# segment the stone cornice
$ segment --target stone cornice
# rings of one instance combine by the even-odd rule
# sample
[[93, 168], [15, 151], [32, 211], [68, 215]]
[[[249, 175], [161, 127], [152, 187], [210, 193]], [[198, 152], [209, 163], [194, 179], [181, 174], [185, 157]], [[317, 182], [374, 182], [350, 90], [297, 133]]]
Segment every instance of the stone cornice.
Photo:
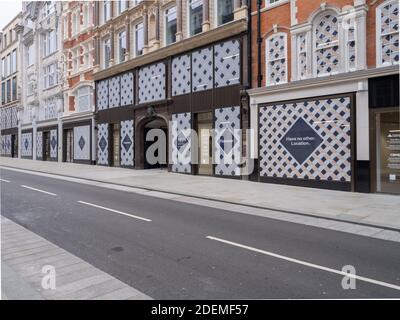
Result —
[[320, 87], [325, 85], [329, 85], [334, 83], [347, 82], [361, 81], [370, 78], [384, 76], [388, 75], [399, 74], [399, 65], [387, 66], [389, 67], [375, 68], [338, 74], [336, 75], [295, 81], [280, 85], [255, 88], [246, 91], [252, 97], [270, 94], [274, 93], [294, 90], [298, 90], [303, 88], [316, 87], [314, 86]]
[[131, 69], [154, 62], [161, 60], [170, 56], [180, 54], [193, 49], [231, 37], [238, 35], [247, 30], [247, 19], [241, 19], [211, 30], [183, 40], [171, 45], [150, 52], [122, 63], [94, 73], [94, 80], [100, 80]]

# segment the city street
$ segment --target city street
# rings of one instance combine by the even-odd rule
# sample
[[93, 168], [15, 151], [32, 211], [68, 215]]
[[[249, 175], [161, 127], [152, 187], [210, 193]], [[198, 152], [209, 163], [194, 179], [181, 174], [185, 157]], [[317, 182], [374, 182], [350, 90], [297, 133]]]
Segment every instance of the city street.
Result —
[[[400, 242], [388, 241], [284, 221], [147, 196], [131, 192], [119, 191], [3, 169], [1, 175], [1, 215], [13, 221], [154, 299], [254, 299], [277, 298], [400, 298]], [[356, 270], [356, 289], [344, 289], [342, 267], [351, 265]]]

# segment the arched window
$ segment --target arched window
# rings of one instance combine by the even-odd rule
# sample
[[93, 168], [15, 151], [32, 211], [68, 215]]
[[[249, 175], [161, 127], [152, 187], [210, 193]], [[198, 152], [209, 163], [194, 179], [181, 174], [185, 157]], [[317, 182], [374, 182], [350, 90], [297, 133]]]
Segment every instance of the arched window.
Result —
[[339, 37], [338, 26], [339, 28], [338, 17], [332, 12], [325, 12], [316, 18], [314, 26], [314, 68], [316, 76], [320, 76], [337, 73], [339, 72]]
[[287, 82], [287, 35], [284, 33], [277, 33], [272, 35], [266, 39], [266, 85], [274, 85], [283, 83]]
[[398, 0], [394, 0], [385, 2], [377, 8], [376, 17], [377, 39], [377, 66], [385, 66], [399, 63], [399, 5]]

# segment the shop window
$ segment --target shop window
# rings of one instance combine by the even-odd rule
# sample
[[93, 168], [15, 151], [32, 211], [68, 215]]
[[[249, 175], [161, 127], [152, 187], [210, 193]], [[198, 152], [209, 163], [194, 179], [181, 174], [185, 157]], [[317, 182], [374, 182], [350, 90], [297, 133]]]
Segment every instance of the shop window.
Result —
[[279, 33], [271, 36], [267, 38], [266, 45], [266, 68], [267, 66], [266, 75], [267, 73], [266, 82], [267, 85], [274, 85], [283, 83], [287, 82], [287, 35], [284, 33]]
[[214, 84], [215, 88], [232, 85], [240, 83], [240, 71], [241, 67], [240, 54], [240, 42], [237, 40], [230, 40], [214, 45]]
[[188, 24], [189, 36], [192, 36], [202, 32], [203, 14], [203, 1], [201, 0], [189, 0], [188, 3], [188, 17], [189, 15]]
[[219, 26], [229, 22], [233, 21], [234, 17], [234, 12], [233, 14], [234, 8], [234, 1], [232, 0], [215, 0], [215, 4], [217, 15], [216, 13], [217, 26]]
[[159, 100], [165, 99], [165, 64], [160, 62], [146, 67], [141, 68], [139, 71], [139, 103], [146, 103]]
[[399, 4], [397, 0], [385, 2], [377, 8], [376, 20], [377, 36], [377, 66], [383, 66], [395, 64], [399, 64]]
[[190, 93], [191, 89], [191, 70], [190, 61], [191, 57], [190, 54], [186, 54], [173, 58], [172, 63], [172, 95], [175, 96]]

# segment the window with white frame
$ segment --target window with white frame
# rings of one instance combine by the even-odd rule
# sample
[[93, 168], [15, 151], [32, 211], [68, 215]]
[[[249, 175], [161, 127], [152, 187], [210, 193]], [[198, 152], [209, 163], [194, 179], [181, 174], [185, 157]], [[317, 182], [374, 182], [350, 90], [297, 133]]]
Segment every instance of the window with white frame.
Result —
[[290, 0], [266, 0], [266, 6], [269, 7], [274, 6], [280, 3], [287, 2]]
[[92, 66], [91, 59], [90, 60], [91, 54], [91, 49], [90, 42], [85, 42], [87, 43], [82, 44], [83, 54], [83, 64], [84, 68], [87, 68]]
[[77, 111], [80, 112], [86, 111], [90, 109], [91, 93], [91, 87], [89, 86], [85, 86], [80, 88], [77, 90]]
[[202, 32], [203, 14], [203, 0], [188, 0], [188, 11], [187, 9], [189, 19], [188, 20], [188, 28], [189, 36], [192, 36]]
[[80, 61], [80, 47], [78, 47], [73, 49], [72, 48], [71, 54], [72, 52], [72, 73], [77, 73], [79, 71]]
[[66, 39], [68, 38], [68, 18], [66, 15], [63, 19], [63, 38]]
[[217, 26], [219, 26], [229, 22], [233, 21], [234, 17], [234, 12], [233, 14], [234, 8], [234, 0], [215, 0], [216, 14], [216, 22]]
[[50, 98], [45, 101], [45, 119], [53, 119], [57, 117], [57, 115], [56, 102], [54, 98]]
[[399, 63], [399, 2], [396, 0], [385, 2], [376, 9], [377, 48], [377, 66], [385, 66]]
[[121, 1], [118, 1], [118, 13], [120, 14], [127, 9], [127, 1], [123, 0], [119, 0]]
[[352, 71], [356, 70], [357, 66], [356, 60], [357, 56], [356, 51], [356, 30], [354, 25], [350, 25], [345, 29], [347, 30], [346, 35], [346, 62], [348, 71]]
[[49, 31], [43, 34], [42, 38], [43, 44], [43, 54], [45, 57], [53, 53], [57, 50], [57, 37], [56, 30], [51, 30], [53, 31]]
[[34, 94], [34, 88], [35, 84], [34, 77], [33, 75], [28, 75], [27, 80], [27, 96], [30, 96]]
[[144, 40], [144, 36], [143, 23], [140, 23], [135, 25], [135, 31], [134, 35], [135, 39], [134, 38], [135, 50], [135, 55], [138, 56], [143, 54]]
[[6, 59], [4, 58], [2, 58], [1, 65], [2, 75], [1, 73], [2, 77], [2, 78], [6, 77], [7, 70], [6, 69]]
[[301, 34], [297, 35], [297, 47], [298, 57], [297, 64], [298, 68], [297, 72], [298, 76], [300, 79], [304, 79], [307, 75], [308, 70], [307, 65], [307, 36], [306, 32]]
[[111, 17], [111, 9], [112, 1], [103, 1], [103, 23], [107, 22]]
[[54, 63], [44, 67], [43, 72], [44, 77], [43, 80], [43, 85], [44, 89], [50, 88], [56, 85], [58, 81], [57, 76], [56, 64]]
[[26, 49], [27, 56], [26, 61], [27, 61], [27, 65], [28, 67], [33, 65], [35, 62], [35, 54], [34, 45], [32, 44], [30, 44]]
[[177, 22], [177, 16], [176, 5], [165, 10], [165, 41], [166, 45], [172, 44], [172, 43], [176, 42]]
[[55, 12], [54, 2], [52, 1], [46, 1], [43, 6], [42, 13], [42, 19], [44, 19], [51, 15], [51, 14]]
[[111, 42], [110, 38], [108, 38], [103, 41], [103, 66], [104, 68], [108, 68], [110, 66], [111, 52]]
[[11, 74], [16, 72], [17, 70], [17, 54], [16, 49], [12, 51], [11, 56]]
[[89, 7], [90, 3], [85, 3], [83, 7], [83, 29], [86, 29], [89, 25], [90, 14], [89, 13]]
[[315, 43], [314, 46], [314, 72], [316, 76], [321, 76], [338, 73], [339, 71], [339, 34], [338, 27], [339, 29], [338, 17], [332, 11], [319, 15], [315, 21], [314, 30]]
[[287, 37], [286, 33], [276, 33], [267, 38], [266, 43], [266, 85], [274, 85], [283, 83], [287, 82]]
[[125, 55], [127, 50], [126, 31], [124, 30], [118, 33], [118, 59], [119, 63], [124, 62], [125, 60]]
[[80, 16], [79, 11], [74, 13], [73, 12], [72, 19], [72, 35], [77, 35], [80, 31]]

